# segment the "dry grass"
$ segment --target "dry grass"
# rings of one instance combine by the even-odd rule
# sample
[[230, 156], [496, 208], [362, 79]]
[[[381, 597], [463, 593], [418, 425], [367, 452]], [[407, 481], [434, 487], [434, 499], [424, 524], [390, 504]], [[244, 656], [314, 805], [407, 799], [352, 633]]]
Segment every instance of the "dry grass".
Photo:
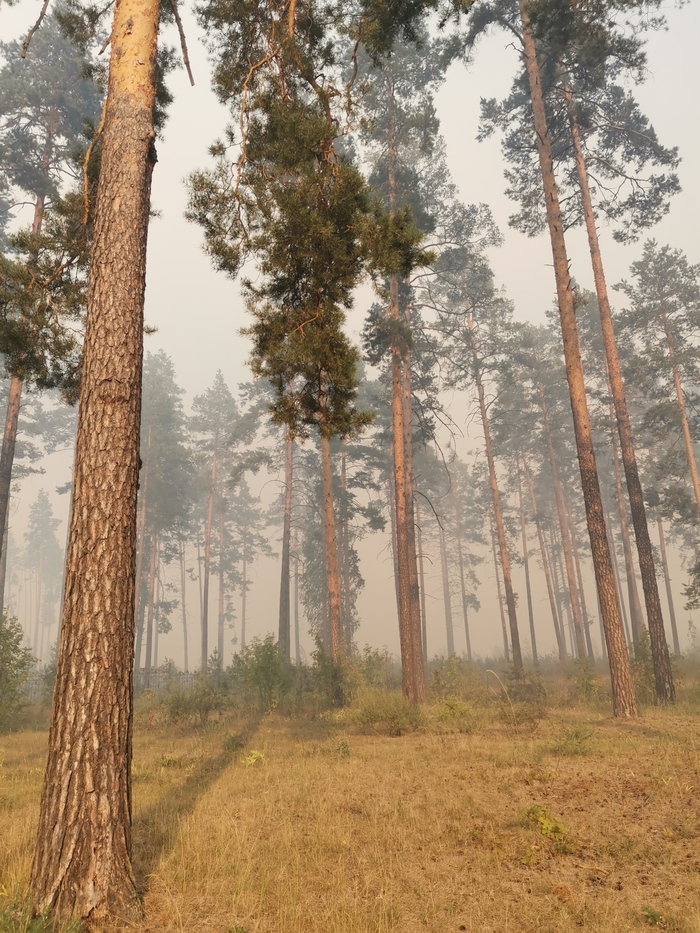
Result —
[[[394, 737], [359, 727], [350, 715], [312, 721], [269, 716], [256, 723], [225, 719], [199, 731], [182, 731], [154, 720], [137, 728], [134, 763], [135, 862], [143, 887], [147, 921], [135, 928], [142, 933], [402, 933], [468, 931], [508, 933], [563, 933], [577, 928], [595, 933], [624, 933], [656, 927], [681, 933], [700, 933], [700, 721], [693, 709], [650, 710], [640, 722], [622, 724], [591, 707], [551, 709], [542, 720], [516, 705], [517, 731], [503, 705], [475, 709], [437, 704], [417, 731]], [[0, 883], [17, 896], [26, 886], [41, 775], [44, 734], [26, 733], [0, 738]]]

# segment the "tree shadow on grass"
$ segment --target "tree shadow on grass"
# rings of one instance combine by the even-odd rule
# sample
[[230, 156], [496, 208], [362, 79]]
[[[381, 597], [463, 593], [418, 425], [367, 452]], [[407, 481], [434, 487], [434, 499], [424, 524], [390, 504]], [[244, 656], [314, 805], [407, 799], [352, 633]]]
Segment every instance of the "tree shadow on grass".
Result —
[[218, 756], [204, 760], [191, 772], [183, 783], [176, 787], [165, 787], [158, 800], [136, 815], [133, 824], [133, 862], [139, 893], [142, 897], [148, 889], [150, 876], [162, 857], [174, 845], [180, 821], [193, 811], [198, 801], [232, 763], [258, 730], [261, 718], [254, 718], [237, 734], [228, 735]]

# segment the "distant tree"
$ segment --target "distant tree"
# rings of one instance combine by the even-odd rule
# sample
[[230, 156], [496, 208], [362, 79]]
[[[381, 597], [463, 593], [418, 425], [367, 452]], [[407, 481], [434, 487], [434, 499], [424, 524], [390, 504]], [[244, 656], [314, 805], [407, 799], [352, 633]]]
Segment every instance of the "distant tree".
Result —
[[15, 717], [25, 701], [23, 685], [32, 668], [35, 660], [28, 649], [23, 646], [23, 631], [17, 620], [0, 615], [0, 734], [11, 728]]
[[30, 507], [27, 526], [27, 530], [24, 535], [26, 553], [24, 563], [25, 567], [35, 573], [34, 636], [32, 640], [33, 652], [39, 661], [47, 661], [49, 642], [44, 647], [44, 638], [57, 620], [55, 615], [57, 607], [63, 567], [63, 551], [56, 537], [56, 530], [61, 522], [53, 516], [53, 510], [46, 490], [40, 490], [35, 501]]

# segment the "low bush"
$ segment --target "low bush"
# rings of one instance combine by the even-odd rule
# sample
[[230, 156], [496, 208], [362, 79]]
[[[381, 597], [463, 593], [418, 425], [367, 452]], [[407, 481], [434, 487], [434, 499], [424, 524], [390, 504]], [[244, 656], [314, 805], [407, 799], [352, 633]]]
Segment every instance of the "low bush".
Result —
[[346, 712], [346, 719], [364, 730], [369, 730], [394, 736], [400, 736], [407, 732], [414, 731], [424, 723], [424, 717], [420, 708], [413, 704], [398, 691], [386, 691], [373, 688], [369, 688], [361, 691]]

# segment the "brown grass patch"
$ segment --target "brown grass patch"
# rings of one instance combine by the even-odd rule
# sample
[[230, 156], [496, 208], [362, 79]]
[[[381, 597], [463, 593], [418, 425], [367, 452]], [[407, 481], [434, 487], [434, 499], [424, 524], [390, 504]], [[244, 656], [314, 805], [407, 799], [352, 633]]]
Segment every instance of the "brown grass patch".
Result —
[[[578, 928], [595, 933], [629, 933], [653, 927], [685, 933], [700, 932], [700, 721], [675, 710], [652, 710], [636, 723], [619, 723], [590, 709], [558, 710], [516, 734], [505, 718], [480, 714], [477, 729], [450, 730], [443, 708], [428, 710], [423, 725], [398, 737], [364, 732], [346, 716], [312, 721], [269, 716], [254, 724], [224, 718], [203, 730], [180, 730], [154, 722], [136, 729], [134, 762], [135, 864], [144, 892], [147, 921], [133, 929], [146, 933], [424, 933], [488, 933], [564, 933]], [[40, 785], [45, 734], [25, 733], [0, 739], [0, 809], [0, 884], [17, 893], [26, 887]]]

